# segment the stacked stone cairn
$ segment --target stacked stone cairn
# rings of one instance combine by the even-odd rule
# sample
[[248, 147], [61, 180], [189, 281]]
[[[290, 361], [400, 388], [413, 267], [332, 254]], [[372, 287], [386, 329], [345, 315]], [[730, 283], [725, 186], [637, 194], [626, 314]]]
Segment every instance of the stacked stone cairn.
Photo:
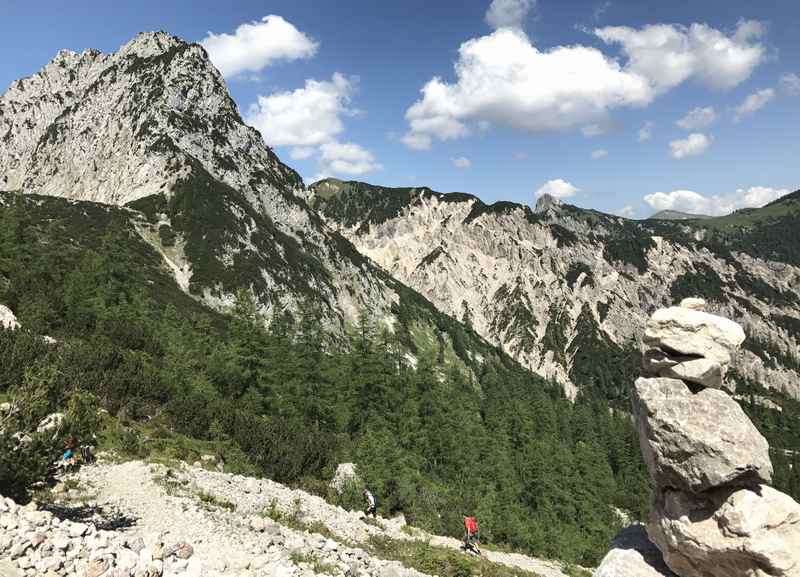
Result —
[[645, 550], [655, 544], [668, 568], [680, 577], [800, 577], [800, 506], [792, 498], [768, 486], [773, 474], [768, 444], [741, 408], [725, 391], [730, 389], [724, 378], [734, 355], [746, 336], [738, 323], [704, 312], [705, 302], [700, 299], [685, 299], [680, 306], [657, 310], [649, 320], [643, 338], [643, 377], [636, 380], [632, 398], [633, 410], [639, 433], [641, 449], [656, 496], [646, 528], [650, 543], [643, 546], [612, 550], [595, 573], [595, 577], [647, 576], [672, 574]]

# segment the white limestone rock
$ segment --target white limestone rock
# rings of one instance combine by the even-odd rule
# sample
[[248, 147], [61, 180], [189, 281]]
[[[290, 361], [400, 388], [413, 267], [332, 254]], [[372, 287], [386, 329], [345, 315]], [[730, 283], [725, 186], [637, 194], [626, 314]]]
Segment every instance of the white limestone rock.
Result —
[[4, 305], [0, 303], [0, 329], [9, 329], [13, 330], [17, 329], [21, 326], [18, 321], [11, 309]]
[[768, 443], [758, 431], [738, 404], [725, 393], [717, 389], [704, 389], [695, 395], [681, 380], [662, 378], [638, 378], [635, 384], [632, 401], [640, 439], [640, 446], [651, 477], [659, 488], [673, 488], [695, 493], [719, 487], [751, 485], [771, 481], [772, 471]]
[[656, 504], [651, 514], [647, 529], [649, 537], [662, 551], [666, 564], [677, 574], [686, 577], [796, 577], [800, 576], [800, 505], [788, 496], [766, 485], [762, 485], [754, 489], [718, 490], [701, 495], [692, 495], [675, 491], [666, 491]]
[[352, 463], [340, 463], [337, 467], [335, 474], [330, 482], [329, 486], [338, 492], [341, 493], [348, 484], [360, 484], [360, 478], [357, 472], [356, 464]]
[[700, 311], [704, 311], [706, 307], [706, 302], [704, 299], [695, 297], [688, 297], [690, 298], [685, 298], [680, 302], [679, 307], [683, 308]]
[[612, 542], [610, 550], [593, 573], [593, 577], [676, 577], [664, 562], [660, 550], [648, 539], [644, 525], [637, 524], [625, 528], [618, 534]]
[[691, 355], [715, 361], [725, 370], [731, 362], [732, 356], [745, 339], [744, 331], [740, 325], [728, 319], [697, 310], [679, 307], [670, 307], [658, 310], [649, 318], [642, 341], [648, 347], [657, 347], [671, 355], [673, 351], [679, 355]]
[[670, 378], [679, 379], [709, 388], [726, 388], [723, 379], [723, 369], [719, 362], [710, 359], [698, 358], [677, 363], [660, 371], [660, 376]]

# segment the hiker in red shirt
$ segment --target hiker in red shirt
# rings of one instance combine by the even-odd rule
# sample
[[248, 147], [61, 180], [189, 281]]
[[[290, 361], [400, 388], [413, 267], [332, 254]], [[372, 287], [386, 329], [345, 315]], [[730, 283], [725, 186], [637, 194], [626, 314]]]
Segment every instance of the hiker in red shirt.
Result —
[[465, 533], [464, 542], [464, 548], [475, 553], [480, 556], [482, 554], [479, 548], [480, 543], [479, 538], [479, 529], [476, 517], [464, 515], [463, 517]]

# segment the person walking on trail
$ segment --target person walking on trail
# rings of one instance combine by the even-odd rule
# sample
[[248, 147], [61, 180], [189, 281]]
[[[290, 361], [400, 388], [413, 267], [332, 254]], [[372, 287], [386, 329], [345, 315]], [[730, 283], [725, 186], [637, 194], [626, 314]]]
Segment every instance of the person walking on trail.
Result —
[[374, 519], [376, 516], [376, 510], [377, 510], [375, 498], [369, 490], [365, 487], [363, 491], [363, 494], [367, 504], [367, 507], [365, 513], [368, 518], [371, 514]]
[[465, 532], [464, 539], [464, 549], [472, 552], [482, 557], [482, 553], [479, 547], [480, 543], [480, 532], [476, 518], [465, 514], [463, 517], [464, 528]]

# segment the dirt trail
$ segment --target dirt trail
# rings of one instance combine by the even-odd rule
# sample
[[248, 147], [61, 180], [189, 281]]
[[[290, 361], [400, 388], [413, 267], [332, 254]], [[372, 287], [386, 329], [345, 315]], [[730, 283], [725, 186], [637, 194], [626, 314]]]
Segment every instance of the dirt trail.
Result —
[[[169, 483], [163, 483], [168, 468], [137, 461], [84, 467], [79, 474], [80, 481], [98, 505], [116, 510], [136, 518], [135, 525], [127, 530], [150, 536], [148, 540], [155, 540], [158, 534], [167, 534], [172, 541], [185, 540], [193, 545], [197, 556], [207, 570], [221, 574], [234, 568], [246, 566], [248, 558], [269, 553], [262, 563], [273, 563], [276, 575], [288, 570], [290, 552], [309, 546], [309, 536], [286, 529], [286, 541], [278, 548], [265, 549], [261, 534], [251, 531], [250, 522], [255, 517], [260, 517], [266, 510], [274, 509], [284, 514], [299, 513], [307, 524], [321, 523], [340, 541], [356, 547], [364, 546], [370, 537], [378, 535], [400, 540], [419, 539], [440, 547], [460, 549], [462, 543], [456, 539], [428, 534], [418, 529], [407, 530], [397, 520], [379, 519], [377, 524], [365, 523], [360, 512], [351, 512], [329, 504], [320, 498], [270, 481], [208, 471], [198, 467], [183, 466], [170, 472]], [[561, 564], [517, 554], [484, 550], [484, 557], [490, 561], [533, 573], [543, 577], [567, 577]], [[219, 503], [229, 503], [233, 511], [207, 506], [200, 501], [200, 494]], [[397, 565], [385, 561], [371, 560], [372, 565]], [[422, 575], [412, 570], [405, 569], [403, 574]], [[339, 543], [340, 550], [348, 547]]]

